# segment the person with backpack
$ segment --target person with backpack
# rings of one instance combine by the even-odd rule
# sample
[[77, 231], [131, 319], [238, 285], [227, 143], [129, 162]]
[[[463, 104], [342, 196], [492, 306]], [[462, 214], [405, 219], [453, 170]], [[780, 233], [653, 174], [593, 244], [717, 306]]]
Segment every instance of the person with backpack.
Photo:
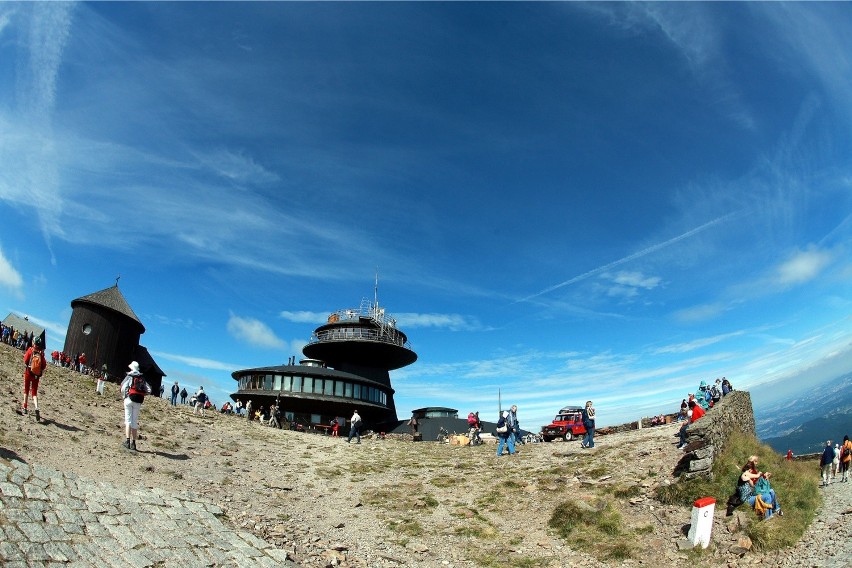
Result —
[[848, 471], [850, 466], [850, 462], [852, 462], [852, 442], [850, 440], [848, 435], [844, 435], [843, 442], [841, 446], [840, 470], [841, 474], [841, 482], [848, 482]]
[[125, 420], [125, 432], [126, 438], [123, 445], [127, 449], [137, 451], [138, 427], [138, 422], [142, 404], [146, 395], [151, 393], [151, 387], [145, 380], [139, 369], [139, 363], [133, 360], [128, 367], [129, 371], [121, 385], [121, 391], [124, 398]]
[[361, 443], [360, 435], [360, 431], [362, 424], [362, 420], [357, 410], [355, 410], [351, 419], [350, 420], [350, 430], [348, 436], [347, 443], [350, 443], [353, 436], [357, 438], [357, 444]]
[[181, 404], [184, 405], [186, 404], [186, 399], [188, 395], [188, 391], [187, 393], [185, 386], [181, 391], [180, 394], [181, 400]]
[[23, 360], [25, 365], [24, 374], [24, 399], [21, 414], [25, 416], [28, 412], [28, 399], [31, 393], [32, 397], [36, 421], [40, 421], [40, 414], [37, 395], [40, 380], [45, 370], [46, 364], [45, 355], [43, 349], [42, 337], [34, 337], [32, 346], [27, 349], [24, 355]]
[[721, 399], [723, 395], [722, 394], [721, 379], [717, 378], [714, 384], [710, 386], [711, 400], [713, 406], [717, 405]]
[[498, 437], [498, 445], [496, 453], [498, 457], [502, 456], [502, 453], [504, 445], [507, 447], [509, 455], [515, 455], [515, 448], [513, 426], [511, 414], [509, 411], [502, 411], [497, 423], [496, 433]]
[[200, 386], [198, 391], [194, 394], [195, 401], [194, 414], [196, 415], [200, 414], [203, 418], [204, 414], [205, 406], [208, 401], [208, 397], [205, 392], [202, 385]]

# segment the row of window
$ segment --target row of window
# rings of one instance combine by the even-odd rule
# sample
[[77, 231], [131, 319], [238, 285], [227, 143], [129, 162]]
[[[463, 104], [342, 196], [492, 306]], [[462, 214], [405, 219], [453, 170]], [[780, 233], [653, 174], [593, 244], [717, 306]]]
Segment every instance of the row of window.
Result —
[[381, 390], [374, 387], [337, 379], [295, 376], [275, 374], [257, 374], [239, 377], [239, 390], [267, 390], [285, 392], [317, 394], [328, 396], [367, 401], [387, 406], [387, 394]]

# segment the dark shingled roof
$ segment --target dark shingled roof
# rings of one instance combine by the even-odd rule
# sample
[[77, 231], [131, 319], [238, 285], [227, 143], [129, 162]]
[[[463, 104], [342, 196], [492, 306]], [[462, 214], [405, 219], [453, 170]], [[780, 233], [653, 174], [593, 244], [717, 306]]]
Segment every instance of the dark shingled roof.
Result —
[[116, 284], [111, 287], [73, 300], [71, 303], [72, 309], [77, 302], [95, 304], [110, 309], [128, 317], [137, 322], [141, 326], [144, 334], [144, 326], [129, 305]]

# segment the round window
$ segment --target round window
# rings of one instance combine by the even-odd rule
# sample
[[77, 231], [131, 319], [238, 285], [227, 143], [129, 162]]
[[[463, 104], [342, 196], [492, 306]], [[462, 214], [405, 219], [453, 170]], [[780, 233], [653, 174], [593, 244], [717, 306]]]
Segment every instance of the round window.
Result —
[[86, 335], [87, 335], [91, 334], [92, 330], [92, 325], [87, 323], [82, 326], [82, 332]]

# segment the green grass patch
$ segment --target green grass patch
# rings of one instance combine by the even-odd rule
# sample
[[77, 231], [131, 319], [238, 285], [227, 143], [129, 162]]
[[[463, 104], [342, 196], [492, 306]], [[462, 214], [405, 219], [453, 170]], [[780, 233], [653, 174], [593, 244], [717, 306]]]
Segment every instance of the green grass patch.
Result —
[[423, 528], [417, 519], [407, 519], [400, 521], [393, 521], [388, 523], [388, 529], [397, 534], [402, 534], [410, 536], [418, 536], [423, 534]]
[[585, 474], [592, 478], [600, 478], [605, 476], [609, 474], [609, 470], [606, 466], [602, 465], [598, 465], [586, 470], [585, 469]]
[[613, 560], [622, 561], [633, 557], [637, 533], [624, 527], [621, 515], [612, 502], [605, 496], [590, 504], [580, 501], [565, 501], [556, 506], [549, 520], [548, 524], [559, 536], [573, 547], [591, 554], [603, 560]]
[[401, 484], [396, 486], [377, 490], [365, 496], [365, 503], [379, 507], [387, 511], [403, 512], [402, 511], [410, 512], [425, 508], [430, 509], [437, 507], [439, 503], [435, 497], [429, 494], [424, 492], [422, 487], [418, 484], [407, 485]]

